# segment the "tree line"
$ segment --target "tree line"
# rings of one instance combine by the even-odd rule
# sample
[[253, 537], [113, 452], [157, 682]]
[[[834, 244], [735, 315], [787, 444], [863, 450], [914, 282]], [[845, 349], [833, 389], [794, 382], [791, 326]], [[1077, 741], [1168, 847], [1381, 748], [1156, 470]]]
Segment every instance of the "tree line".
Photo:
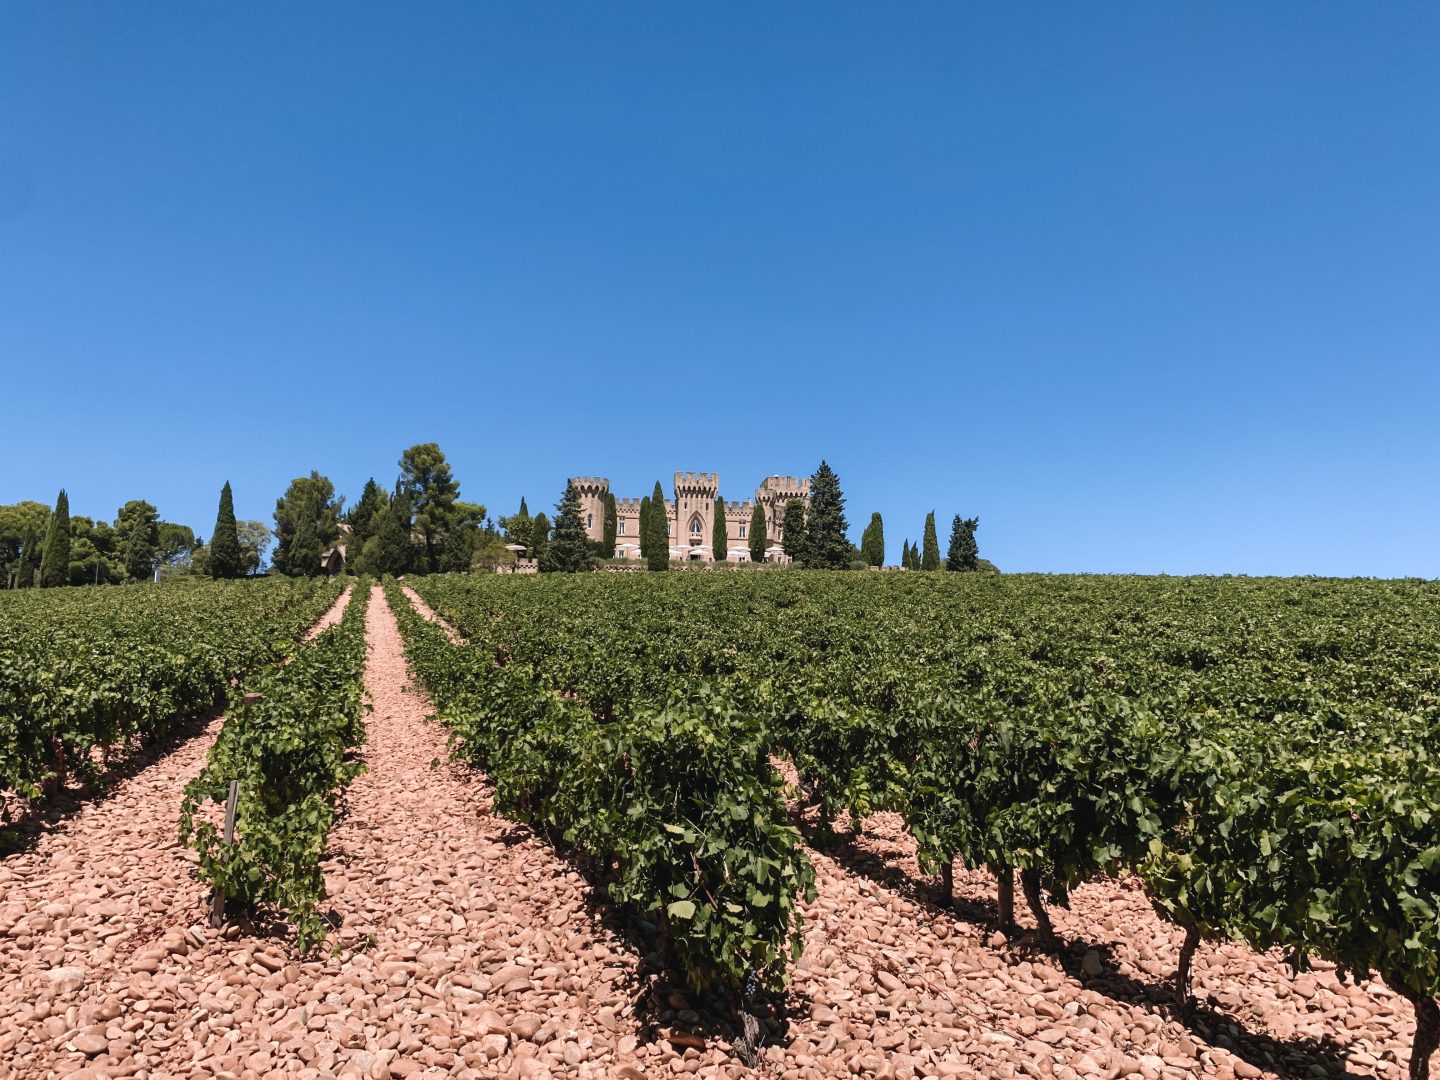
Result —
[[[157, 507], [145, 500], [130, 500], [120, 507], [113, 522], [70, 513], [68, 491], [61, 489], [52, 508], [32, 499], [0, 507], [0, 582], [7, 588], [54, 587], [64, 585], [97, 585], [149, 580], [157, 573], [192, 573], [205, 557], [204, 546], [189, 527], [160, 519]], [[241, 574], [259, 571], [271, 531], [260, 522], [246, 521], [234, 523]]]
[[[797, 567], [808, 569], [862, 569], [884, 565], [885, 546], [882, 514], [873, 512], [858, 548], [849, 540], [844, 497], [836, 471], [823, 459], [810, 478], [809, 506], [799, 498], [787, 500], [781, 518], [782, 549]], [[523, 550], [538, 562], [540, 572], [577, 572], [616, 557], [617, 513], [614, 494], [605, 492], [601, 541], [590, 541], [582, 518], [579, 493], [568, 481], [552, 523], [544, 512], [531, 516], [523, 496], [517, 514], [499, 518], [499, 527], [509, 547]], [[651, 495], [642, 498], [639, 510], [639, 549], [649, 570], [670, 569], [670, 535], [662, 486], [657, 479]], [[954, 516], [949, 550], [943, 569], [955, 571], [995, 571], [994, 565], [980, 557], [975, 534], [980, 519]], [[901, 566], [906, 570], [942, 570], [933, 510], [925, 523], [924, 555], [906, 539]], [[752, 563], [767, 561], [768, 526], [763, 505], [755, 503], [747, 533], [748, 550]], [[720, 562], [729, 545], [724, 498], [716, 496], [710, 548]]]
[[[492, 523], [483, 504], [461, 500], [459, 482], [439, 445], [432, 442], [413, 445], [400, 456], [398, 478], [389, 490], [370, 477], [356, 503], [347, 509], [332, 480], [316, 471], [293, 479], [275, 504], [273, 530], [261, 522], [237, 520], [229, 481], [221, 489], [215, 525], [208, 543], [187, 526], [161, 521], [153, 504], [135, 499], [121, 507], [113, 524], [69, 513], [68, 494], [62, 489], [53, 509], [35, 501], [0, 507], [0, 563], [7, 587], [108, 584], [149, 579], [158, 572], [234, 579], [263, 572], [270, 542], [275, 544], [270, 570], [296, 578], [342, 571], [380, 576], [494, 570], [514, 563], [521, 552], [536, 560], [541, 572], [579, 572], [616, 557], [618, 513], [614, 494], [605, 493], [600, 541], [590, 541], [578, 491], [568, 482], [551, 516], [530, 513], [523, 497], [518, 512]], [[861, 569], [885, 564], [884, 524], [880, 512], [873, 512], [858, 547], [850, 541], [840, 478], [824, 459], [810, 477], [810, 500], [790, 499], [783, 508], [780, 523], [782, 549], [792, 564], [804, 569]], [[941, 563], [933, 510], [926, 518], [921, 546], [904, 541], [900, 566], [908, 570], [994, 571], [979, 554], [975, 536], [979, 518], [953, 518], [948, 555]], [[662, 486], [657, 479], [651, 494], [641, 500], [639, 548], [649, 570], [669, 569], [671, 540]], [[766, 562], [769, 528], [763, 505], [754, 505], [746, 539], [751, 562]], [[716, 497], [711, 544], [722, 561], [729, 545], [724, 498]]]

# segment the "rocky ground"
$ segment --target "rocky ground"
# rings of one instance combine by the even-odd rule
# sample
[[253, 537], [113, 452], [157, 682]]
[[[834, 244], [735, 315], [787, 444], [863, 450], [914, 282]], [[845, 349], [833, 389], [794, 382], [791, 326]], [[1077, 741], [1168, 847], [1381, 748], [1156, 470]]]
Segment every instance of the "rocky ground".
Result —
[[985, 874], [956, 871], [956, 909], [938, 909], [935, 882], [921, 878], [899, 820], [877, 814], [859, 838], [835, 843], [811, 814], [799, 814], [819, 873], [818, 898], [805, 906], [805, 948], [789, 997], [764, 1019], [771, 1038], [753, 1073], [735, 1062], [725, 1018], [645, 971], [644, 943], [593, 906], [591, 890], [567, 862], [527, 830], [492, 816], [484, 777], [446, 761], [445, 736], [407, 675], [395, 622], [377, 589], [368, 613], [368, 770], [349, 787], [326, 870], [336, 928], [334, 955], [300, 962], [281, 935], [250, 926], [208, 930], [205, 893], [175, 840], [181, 789], [199, 770], [220, 720], [0, 863], [0, 1075], [29, 1076], [665, 1076], [1123, 1076], [1399, 1076], [1412, 1031], [1408, 1006], [1380, 987], [1342, 987], [1326, 970], [1294, 979], [1277, 961], [1234, 946], [1203, 945], [1195, 966], [1200, 1009], [1185, 1024], [1173, 1017], [1166, 989], [1179, 941], [1125, 882], [1087, 886], [1052, 916], [1066, 947], [1058, 957], [1010, 946], [989, 929], [995, 883]]

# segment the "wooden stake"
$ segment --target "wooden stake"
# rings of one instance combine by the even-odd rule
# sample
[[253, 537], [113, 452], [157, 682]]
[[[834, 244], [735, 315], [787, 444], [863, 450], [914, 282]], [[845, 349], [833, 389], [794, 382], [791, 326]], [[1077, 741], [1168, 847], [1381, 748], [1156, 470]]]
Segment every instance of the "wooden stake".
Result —
[[[238, 795], [238, 781], [232, 779], [229, 785], [223, 833], [223, 841], [227, 849], [233, 845], [233, 841]], [[211, 928], [219, 928], [223, 923], [225, 897], [218, 885], [213, 891], [210, 924]]]

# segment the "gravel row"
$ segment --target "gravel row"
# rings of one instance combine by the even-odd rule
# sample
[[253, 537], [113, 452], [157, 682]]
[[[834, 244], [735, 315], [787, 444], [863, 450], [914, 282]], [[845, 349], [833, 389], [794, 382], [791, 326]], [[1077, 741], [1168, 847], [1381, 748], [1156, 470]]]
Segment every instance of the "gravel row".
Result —
[[326, 865], [335, 953], [299, 961], [280, 928], [244, 924], [210, 931], [192, 857], [174, 843], [181, 789], [198, 772], [221, 721], [132, 777], [0, 867], [0, 1076], [266, 1076], [649, 1077], [687, 1073], [719, 1077], [1183, 1077], [1399, 1076], [1413, 1028], [1408, 1006], [1379, 985], [1342, 986], [1328, 969], [1294, 978], [1278, 960], [1227, 944], [1202, 946], [1194, 967], [1199, 1010], [1184, 1024], [1171, 1011], [1167, 990], [1180, 936], [1156, 917], [1133, 881], [1105, 882], [1077, 889], [1070, 909], [1051, 912], [1066, 949], [1057, 957], [1007, 942], [992, 931], [994, 882], [987, 874], [956, 869], [956, 910], [938, 908], [935, 882], [920, 877], [911, 840], [894, 814], [873, 816], [860, 836], [836, 843], [811, 811], [796, 811], [818, 873], [818, 897], [803, 906], [805, 948], [789, 996], [762, 1019], [772, 1036], [752, 1073], [731, 1054], [729, 1018], [644, 972], [640, 948], [594, 908], [592, 890], [566, 860], [527, 829], [493, 816], [484, 776], [447, 760], [445, 734], [409, 677], [395, 620], [377, 588], [367, 613], [368, 771], [349, 785]]

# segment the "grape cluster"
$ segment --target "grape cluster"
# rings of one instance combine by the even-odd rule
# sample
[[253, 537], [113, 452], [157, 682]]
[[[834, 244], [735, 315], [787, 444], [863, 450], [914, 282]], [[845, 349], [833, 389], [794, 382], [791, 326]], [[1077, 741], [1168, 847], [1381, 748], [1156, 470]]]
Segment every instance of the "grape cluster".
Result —
[[758, 992], [759, 988], [758, 973], [752, 968], [746, 971], [743, 982], [743, 994], [746, 999], [753, 999]]

